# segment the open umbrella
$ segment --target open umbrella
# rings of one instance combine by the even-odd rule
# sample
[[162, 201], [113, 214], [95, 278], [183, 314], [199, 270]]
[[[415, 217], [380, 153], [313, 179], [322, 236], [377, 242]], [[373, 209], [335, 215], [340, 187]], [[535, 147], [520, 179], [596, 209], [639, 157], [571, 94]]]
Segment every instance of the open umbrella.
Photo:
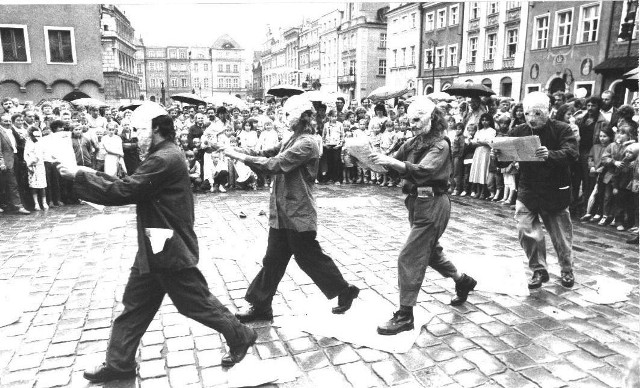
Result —
[[475, 84], [466, 83], [462, 84], [454, 84], [450, 87], [443, 91], [446, 93], [453, 96], [469, 97], [473, 97], [490, 96], [496, 94], [491, 89], [485, 86], [480, 84]]
[[157, 103], [150, 101], [145, 101], [136, 108], [133, 112], [130, 119], [132, 127], [137, 128], [151, 128], [151, 120], [159, 116], [166, 115], [168, 114], [164, 107]]
[[230, 105], [236, 107], [240, 109], [248, 109], [247, 103], [243, 100], [233, 95], [221, 93], [218, 93], [211, 96], [204, 97], [204, 100], [208, 103], [212, 104], [216, 106]]
[[71, 102], [71, 101], [83, 98], [90, 98], [90, 96], [83, 92], [79, 91], [72, 91], [64, 96], [62, 99], [66, 101]]
[[452, 101], [456, 98], [444, 92], [440, 91], [436, 92], [435, 92], [425, 95], [429, 98], [434, 101]]
[[410, 91], [410, 89], [387, 86], [382, 86], [372, 91], [366, 98], [377, 101], [386, 100], [402, 96]]
[[137, 101], [126, 105], [124, 105], [118, 109], [120, 110], [118, 111], [132, 110], [132, 111], [139, 107], [139, 106], [143, 104], [143, 101]]
[[276, 97], [290, 97], [295, 95], [299, 95], [305, 92], [302, 88], [292, 85], [278, 85], [271, 88], [266, 93]]
[[180, 93], [170, 96], [174, 101], [176, 101], [186, 103], [192, 105], [206, 105], [206, 103], [204, 99], [197, 95], [190, 93]]
[[638, 75], [639, 77], [640, 68], [635, 68], [627, 72], [623, 75], [623, 78], [631, 80], [637, 80], [639, 79]]
[[104, 102], [93, 98], [88, 97], [90, 98], [81, 98], [71, 101], [72, 104], [79, 106], [86, 106], [105, 107], [109, 105]]

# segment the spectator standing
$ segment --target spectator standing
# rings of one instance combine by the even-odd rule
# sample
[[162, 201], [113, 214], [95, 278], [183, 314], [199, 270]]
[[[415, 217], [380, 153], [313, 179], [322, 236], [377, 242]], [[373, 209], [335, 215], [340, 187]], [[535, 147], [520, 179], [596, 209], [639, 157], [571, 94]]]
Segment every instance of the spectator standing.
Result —
[[489, 192], [487, 187], [489, 175], [490, 153], [491, 149], [490, 142], [496, 135], [495, 125], [491, 113], [483, 113], [480, 118], [481, 129], [476, 134], [473, 141], [476, 146], [470, 171], [469, 182], [476, 185], [471, 195], [478, 199], [485, 199]]
[[[40, 140], [42, 136], [40, 130], [36, 127], [29, 128], [29, 138], [26, 143], [24, 151], [24, 156], [28, 172], [28, 182], [34, 204], [34, 210], [48, 210], [49, 208], [45, 190], [47, 186], [46, 176], [46, 172], [44, 164], [44, 151]], [[41, 205], [39, 203], [39, 197], [40, 195]]]
[[324, 126], [323, 133], [323, 147], [327, 162], [327, 176], [330, 183], [341, 184], [342, 167], [341, 162], [341, 153], [344, 140], [344, 129], [342, 123], [337, 121], [337, 112], [332, 109], [327, 114], [327, 121]]
[[0, 117], [0, 189], [5, 193], [4, 198], [8, 201], [7, 206], [21, 214], [31, 214], [24, 207], [21, 201], [15, 174], [15, 163], [17, 159], [17, 141], [12, 130], [11, 117], [10, 113], [3, 113]]

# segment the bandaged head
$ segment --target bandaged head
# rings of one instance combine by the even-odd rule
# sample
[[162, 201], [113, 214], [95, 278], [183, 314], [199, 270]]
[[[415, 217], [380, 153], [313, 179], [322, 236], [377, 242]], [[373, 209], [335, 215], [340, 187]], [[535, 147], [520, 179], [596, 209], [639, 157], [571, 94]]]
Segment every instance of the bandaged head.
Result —
[[301, 117], [303, 113], [309, 111], [314, 112], [314, 108], [312, 102], [302, 95], [296, 95], [289, 98], [285, 103], [283, 107], [283, 110], [285, 114], [285, 119], [286, 123], [288, 123], [290, 127], [293, 127]]
[[425, 96], [417, 96], [409, 106], [407, 110], [407, 115], [409, 116], [412, 130], [418, 133], [428, 133], [431, 128], [431, 117], [436, 107], [435, 103], [429, 98]]
[[533, 128], [537, 128], [545, 125], [549, 118], [549, 112], [550, 100], [546, 93], [540, 92], [531, 92], [525, 96], [522, 103], [526, 122]]

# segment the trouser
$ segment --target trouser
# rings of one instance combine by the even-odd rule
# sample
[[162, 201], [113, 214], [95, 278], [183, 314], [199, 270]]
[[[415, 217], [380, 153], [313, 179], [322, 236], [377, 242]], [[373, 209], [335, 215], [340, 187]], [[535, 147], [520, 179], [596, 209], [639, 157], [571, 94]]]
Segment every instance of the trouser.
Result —
[[637, 201], [637, 196], [634, 196], [632, 192], [629, 190], [621, 188], [618, 192], [615, 208], [615, 223], [618, 225], [622, 225], [628, 228], [634, 226], [635, 220], [635, 216], [633, 213], [638, 205], [632, 203], [634, 200]]
[[174, 272], [140, 274], [136, 268], [132, 268], [123, 296], [124, 311], [114, 321], [107, 351], [106, 360], [107, 365], [118, 371], [130, 371], [136, 368], [135, 356], [140, 340], [160, 307], [165, 294], [169, 295], [178, 312], [219, 332], [224, 336], [229, 346], [236, 346], [246, 342], [250, 333], [221, 302], [210, 293], [206, 280], [198, 268], [194, 267]]
[[327, 166], [327, 171], [328, 179], [337, 182], [341, 180], [342, 171], [342, 167], [341, 158], [342, 147], [324, 147], [324, 154], [326, 154]]
[[617, 197], [613, 193], [614, 187], [612, 182], [604, 184], [603, 205], [603, 216], [613, 217], [614, 213], [614, 203]]
[[530, 210], [520, 201], [516, 201], [516, 205], [515, 218], [517, 222], [517, 227], [519, 240], [529, 260], [529, 266], [533, 271], [547, 269], [545, 236], [541, 226], [540, 217], [548, 232], [558, 257], [559, 264], [563, 273], [572, 272], [572, 241], [573, 233], [572, 224], [568, 208], [552, 213], [543, 210], [535, 211]]
[[14, 174], [18, 187], [18, 191], [20, 196], [21, 202], [24, 207], [31, 208], [35, 205], [33, 199], [29, 185], [28, 180], [28, 169], [25, 161], [18, 158], [16, 158], [14, 164]]
[[398, 276], [400, 295], [400, 306], [415, 306], [426, 273], [427, 265], [438, 272], [444, 277], [454, 277], [457, 271], [456, 267], [444, 256], [443, 250], [438, 241], [445, 230], [450, 216], [451, 203], [448, 195], [444, 194], [431, 197], [421, 197], [409, 196], [404, 200], [408, 211], [411, 228], [408, 238], [399, 255], [398, 262]]
[[61, 196], [60, 178], [59, 173], [53, 163], [49, 162], [44, 162], [45, 166], [47, 185], [47, 199], [52, 203], [57, 204], [62, 201]]
[[464, 167], [462, 158], [458, 157], [453, 159], [453, 187], [455, 191], [460, 192], [464, 191], [463, 185], [464, 171]]
[[0, 171], [1, 183], [0, 190], [4, 192], [4, 197], [7, 202], [7, 206], [11, 206], [16, 209], [22, 207], [18, 185], [13, 167], [10, 169], [8, 168], [3, 171]]
[[464, 190], [462, 191], [466, 191], [468, 193], [472, 192], [471, 191], [471, 182], [469, 182], [471, 166], [470, 162], [469, 164], [464, 164], [464, 171], [463, 180]]
[[329, 300], [334, 298], [347, 288], [348, 284], [345, 280], [331, 257], [323, 253], [321, 248], [316, 238], [316, 231], [299, 232], [291, 229], [281, 229], [269, 228], [267, 251], [263, 259], [263, 266], [250, 285], [244, 298], [254, 306], [267, 308], [271, 305], [279, 283], [284, 275], [287, 266], [292, 255], [293, 255], [298, 265], [312, 280]]
[[228, 171], [222, 170], [213, 178], [214, 180], [213, 184], [216, 185], [221, 185], [223, 186], [227, 184], [229, 175]]

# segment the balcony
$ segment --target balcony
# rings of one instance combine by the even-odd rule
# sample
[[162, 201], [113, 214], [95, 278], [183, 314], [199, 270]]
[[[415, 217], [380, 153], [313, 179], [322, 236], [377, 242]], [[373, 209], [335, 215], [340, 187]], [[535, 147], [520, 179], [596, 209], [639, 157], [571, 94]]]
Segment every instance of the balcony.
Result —
[[475, 72], [476, 70], [476, 63], [474, 62], [469, 62], [466, 64], [466, 68], [467, 72]]
[[344, 75], [339, 77], [338, 78], [338, 84], [341, 85], [348, 85], [355, 84], [355, 75]]
[[514, 68], [514, 58], [504, 58], [503, 61], [503, 68], [505, 69], [509, 69]]
[[494, 68], [494, 61], [492, 60], [485, 60], [483, 63], [483, 71], [493, 70]]

